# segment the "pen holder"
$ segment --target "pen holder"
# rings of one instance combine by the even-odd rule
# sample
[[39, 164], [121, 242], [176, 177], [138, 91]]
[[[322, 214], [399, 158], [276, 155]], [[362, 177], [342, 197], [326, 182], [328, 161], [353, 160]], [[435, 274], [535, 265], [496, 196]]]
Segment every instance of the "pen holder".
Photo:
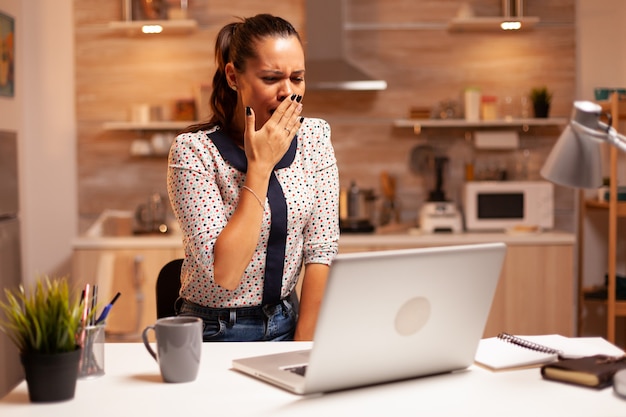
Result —
[[84, 328], [84, 341], [79, 366], [78, 379], [87, 379], [105, 375], [104, 366], [104, 355], [105, 333], [105, 323], [87, 326]]

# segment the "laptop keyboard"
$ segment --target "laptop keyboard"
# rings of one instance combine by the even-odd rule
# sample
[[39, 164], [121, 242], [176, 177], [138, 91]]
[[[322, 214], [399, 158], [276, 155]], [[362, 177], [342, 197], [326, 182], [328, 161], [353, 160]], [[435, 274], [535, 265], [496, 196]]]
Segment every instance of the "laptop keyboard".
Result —
[[303, 376], [305, 375], [307, 367], [307, 365], [298, 365], [300, 366], [296, 366], [285, 368], [285, 370]]

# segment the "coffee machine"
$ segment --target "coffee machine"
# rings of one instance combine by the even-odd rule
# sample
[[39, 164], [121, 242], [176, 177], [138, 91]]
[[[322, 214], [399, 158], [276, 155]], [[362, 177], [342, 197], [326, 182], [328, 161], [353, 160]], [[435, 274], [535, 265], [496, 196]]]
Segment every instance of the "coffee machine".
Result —
[[429, 233], [445, 232], [458, 233], [462, 232], [462, 221], [461, 216], [454, 203], [447, 200], [443, 187], [444, 170], [449, 158], [442, 156], [435, 156], [433, 159], [434, 163], [435, 177], [435, 184], [434, 189], [430, 191], [428, 200], [424, 204], [421, 209], [419, 215], [420, 228], [422, 232]]

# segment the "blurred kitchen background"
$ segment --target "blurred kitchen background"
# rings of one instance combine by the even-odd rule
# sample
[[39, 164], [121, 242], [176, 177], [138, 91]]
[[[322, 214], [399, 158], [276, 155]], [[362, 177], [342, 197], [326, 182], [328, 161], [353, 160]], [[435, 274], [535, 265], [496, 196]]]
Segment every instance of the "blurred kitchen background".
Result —
[[[524, 2], [524, 15], [541, 17], [534, 30], [512, 33], [499, 30], [454, 32], [448, 29], [449, 22], [468, 6], [476, 16], [501, 16], [502, 0], [456, 1], [412, 1], [350, 0], [310, 2], [325, 15], [337, 15], [343, 5], [342, 40], [345, 45], [345, 58], [377, 80], [386, 81], [387, 89], [370, 91], [318, 90], [308, 81], [304, 104], [304, 115], [329, 120], [343, 188], [352, 182], [381, 196], [381, 173], [386, 172], [395, 179], [396, 204], [401, 222], [415, 222], [432, 184], [432, 172], [417, 166], [415, 148], [426, 142], [436, 154], [449, 156], [445, 183], [448, 198], [458, 202], [466, 163], [474, 162], [477, 175], [491, 171], [506, 171], [512, 179], [519, 174], [518, 164], [526, 164], [525, 179], [538, 179], [538, 170], [562, 126], [512, 128], [520, 137], [519, 148], [502, 151], [484, 151], [474, 156], [470, 129], [426, 129], [418, 136], [410, 128], [393, 126], [396, 119], [409, 119], [413, 108], [437, 111], [446, 106], [457, 111], [447, 117], [462, 118], [463, 90], [472, 86], [499, 100], [498, 110], [518, 119], [529, 110], [522, 105], [532, 88], [545, 85], [555, 94], [550, 116], [567, 116], [576, 95], [576, 12], [574, 0]], [[177, 35], [138, 36], [107, 30], [108, 23], [124, 19], [123, 1], [82, 0], [74, 2], [76, 75], [79, 230], [84, 231], [104, 209], [133, 209], [147, 200], [153, 192], [165, 194], [166, 157], [159, 146], [172, 138], [174, 132], [119, 128], [107, 129], [107, 123], [145, 119], [154, 121], [181, 119], [180, 106], [191, 102], [199, 119], [206, 115], [209, 86], [214, 69], [213, 44], [217, 31], [234, 17], [266, 12], [282, 16], [292, 22], [308, 43], [317, 41], [306, 36], [326, 22], [311, 17], [305, 1], [277, 1], [269, 3], [242, 1], [190, 0], [187, 17], [197, 22], [197, 29]], [[557, 192], [556, 228], [574, 231], [574, 205], [571, 192]]]
[[[176, 30], [148, 36], [129, 31], [125, 23], [134, 17], [125, 0], [60, 0], [55, 2], [0, 0], [0, 10], [15, 18], [16, 60], [15, 97], [0, 97], [0, 129], [17, 132], [18, 142], [23, 277], [28, 281], [38, 273], [70, 274], [74, 244], [106, 209], [141, 214], [157, 194], [165, 197], [166, 151], [177, 129], [206, 116], [210, 80], [214, 70], [213, 44], [217, 30], [236, 17], [266, 12], [284, 16], [300, 30], [309, 50], [315, 43], [319, 32], [330, 32], [342, 47], [341, 56], [386, 86], [368, 91], [321, 89], [310, 81], [304, 101], [304, 115], [329, 120], [344, 190], [354, 183], [374, 197], [373, 226], [391, 218], [382, 211], [385, 178], [393, 179], [394, 212], [391, 216], [408, 226], [416, 225], [420, 210], [433, 188], [433, 170], [423, 163], [425, 153], [446, 158], [444, 189], [446, 198], [458, 205], [470, 164], [475, 178], [538, 179], [538, 170], [566, 120], [574, 99], [594, 99], [594, 88], [626, 85], [625, 47], [610, 39], [622, 39], [626, 4], [618, 0], [600, 0], [592, 3], [578, 0], [522, 1], [523, 15], [533, 20], [534, 28], [512, 33], [490, 28], [459, 30], [451, 24], [459, 17], [499, 19], [504, 13], [503, 0], [360, 0], [322, 1], [288, 0], [265, 3], [241, 0], [166, 0], [172, 11], [186, 3], [184, 14], [162, 14]], [[496, 100], [496, 117], [517, 119], [529, 115], [525, 100], [533, 87], [545, 86], [554, 94], [547, 125], [514, 124], [510, 131], [519, 139], [513, 148], [496, 150], [474, 147], [476, 129], [465, 126], [414, 130], [412, 118], [436, 117], [463, 118], [463, 92], [471, 87]], [[572, 232], [576, 230], [576, 192], [555, 187], [554, 229]], [[311, 71], [320, 48], [308, 51]], [[169, 201], [164, 201], [167, 215], [170, 222]]]
[[[304, 115], [329, 120], [344, 190], [354, 182], [360, 189], [371, 191], [379, 208], [391, 180], [398, 220], [409, 227], [416, 224], [420, 210], [433, 188], [433, 170], [424, 168], [424, 154], [447, 158], [444, 186], [447, 198], [457, 203], [470, 164], [475, 178], [538, 179], [538, 170], [558, 135], [575, 99], [594, 99], [595, 87], [624, 87], [626, 83], [626, 47], [619, 40], [626, 38], [626, 4], [621, 0], [523, 0], [523, 14], [534, 19], [533, 30], [514, 32], [487, 29], [458, 31], [450, 25], [457, 17], [496, 18], [503, 15], [503, 0], [277, 0], [270, 2], [243, 0], [189, 0], [184, 14], [163, 15], [177, 31], [147, 37], [129, 32], [124, 20], [130, 17], [123, 0], [0, 0], [0, 11], [15, 21], [15, 85], [13, 96], [0, 96], [0, 129], [4, 136], [16, 137], [22, 279], [28, 284], [39, 274], [64, 275], [72, 273], [72, 256], [77, 242], [105, 210], [130, 212], [145, 220], [170, 204], [154, 196], [165, 195], [166, 149], [177, 128], [206, 115], [206, 99], [213, 70], [213, 43], [218, 29], [236, 17], [265, 12], [280, 15], [292, 22], [309, 45], [317, 28], [335, 35], [333, 46], [343, 41], [342, 57], [387, 86], [383, 89], [361, 91], [316, 89], [309, 84], [304, 101]], [[524, 118], [528, 109], [521, 103], [533, 87], [546, 86], [554, 95], [547, 125], [515, 124], [516, 146], [505, 149], [476, 148], [474, 127], [422, 128], [418, 135], [410, 119], [430, 117], [461, 119], [464, 91], [471, 87], [496, 100], [498, 117]], [[576, 192], [556, 187], [554, 204], [555, 229], [576, 232]], [[586, 248], [602, 270], [605, 258], [593, 254], [604, 238], [601, 230]], [[150, 277], [162, 264], [163, 254], [151, 261]], [[88, 244], [82, 245], [86, 266], [92, 267]], [[141, 263], [132, 247], [127, 250], [130, 262]], [[91, 274], [81, 274], [80, 281], [96, 280]], [[3, 349], [0, 345], [0, 357], [11, 358]], [[181, 2], [168, 1], [174, 11]], [[338, 14], [336, 4], [342, 5], [344, 14]], [[13, 285], [15, 278], [0, 285]], [[178, 257], [180, 248], [170, 253]]]

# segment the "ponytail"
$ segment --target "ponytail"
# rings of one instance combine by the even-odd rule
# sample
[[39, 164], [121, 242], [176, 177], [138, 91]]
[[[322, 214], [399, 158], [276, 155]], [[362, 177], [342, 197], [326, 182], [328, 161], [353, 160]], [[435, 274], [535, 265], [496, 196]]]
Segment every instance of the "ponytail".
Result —
[[267, 14], [260, 14], [250, 18], [243, 19], [239, 22], [230, 23], [224, 26], [217, 35], [215, 46], [215, 59], [217, 68], [213, 77], [210, 104], [212, 115], [208, 122], [192, 125], [185, 129], [182, 133], [204, 130], [219, 126], [224, 129], [228, 130], [234, 120], [238, 97], [237, 92], [231, 89], [226, 78], [225, 67], [227, 63], [232, 62], [237, 71], [244, 72], [247, 60], [257, 57], [256, 47], [259, 40], [266, 37], [276, 36], [285, 37], [294, 36], [301, 42], [299, 35], [293, 26], [284, 19]]

